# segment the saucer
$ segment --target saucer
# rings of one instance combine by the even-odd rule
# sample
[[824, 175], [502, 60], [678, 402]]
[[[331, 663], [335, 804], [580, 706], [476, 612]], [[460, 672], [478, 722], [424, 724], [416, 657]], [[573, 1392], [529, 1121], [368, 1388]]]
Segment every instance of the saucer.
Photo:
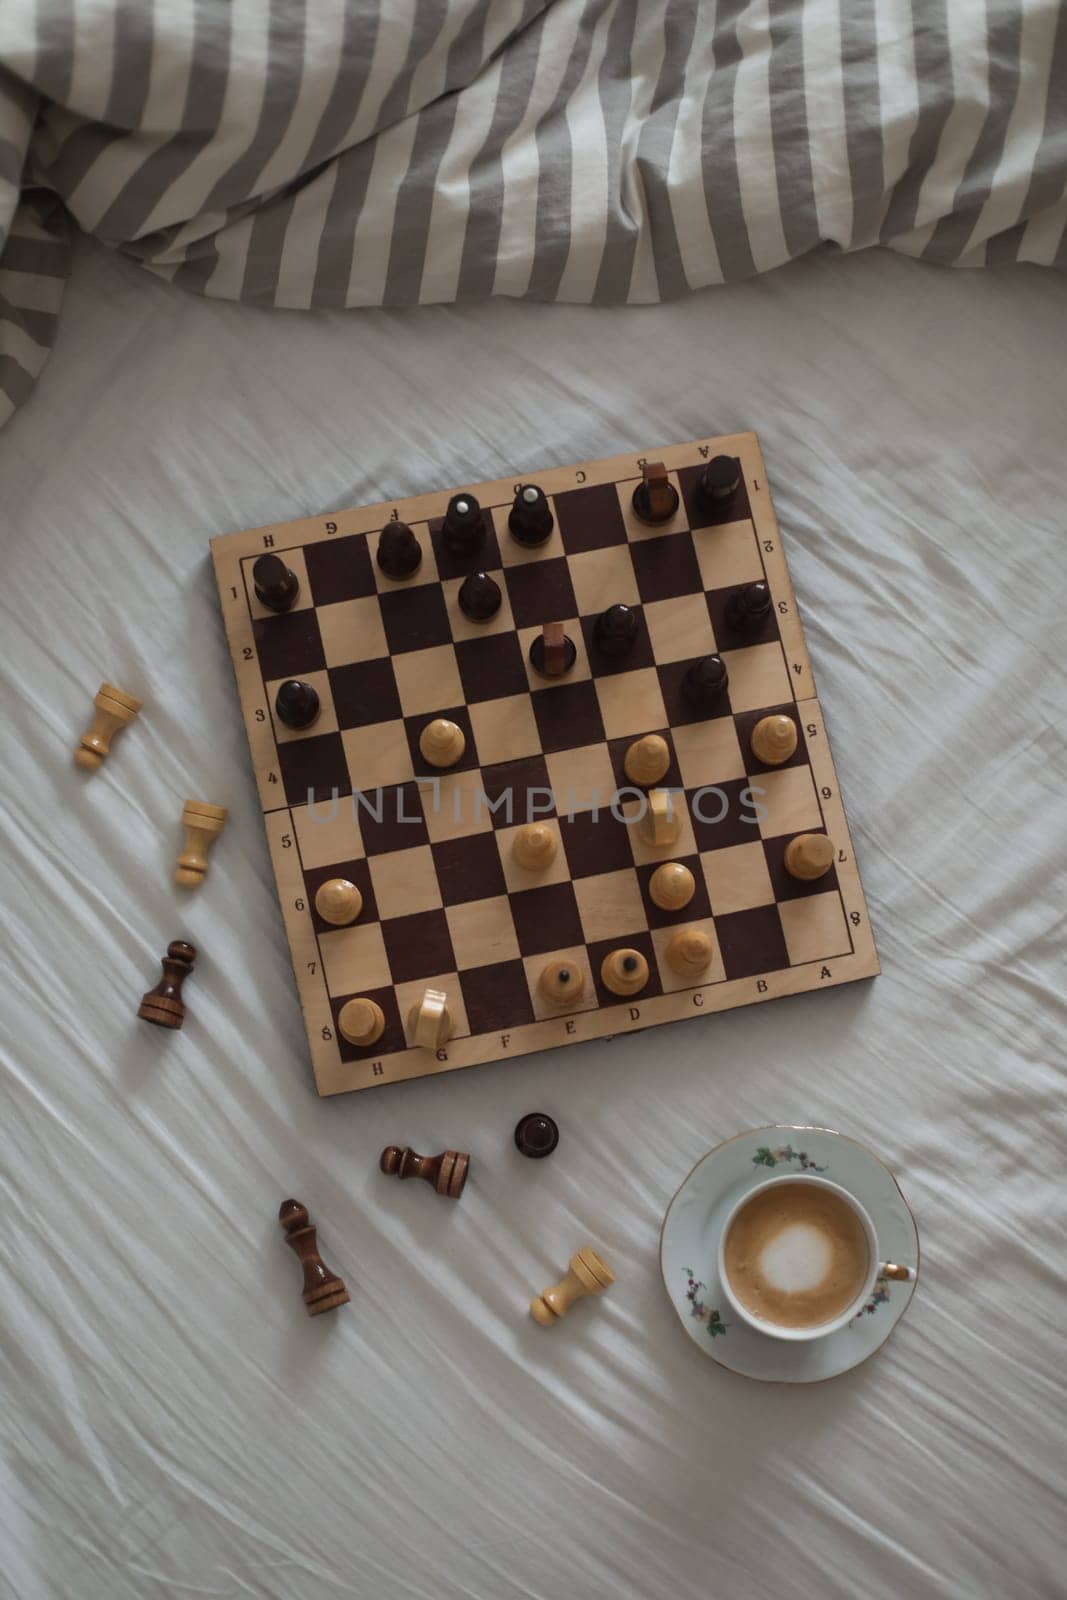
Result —
[[[798, 1383], [820, 1381], [851, 1370], [881, 1347], [912, 1300], [919, 1263], [919, 1243], [915, 1221], [891, 1172], [870, 1150], [841, 1134], [822, 1128], [771, 1126], [740, 1134], [715, 1147], [696, 1164], [671, 1200], [661, 1229], [660, 1263], [666, 1291], [687, 1333], [700, 1349], [719, 1364], [743, 1376], [761, 1380]], [[774, 1174], [823, 1174], [860, 1200], [874, 1222], [883, 1259], [909, 1267], [913, 1275], [909, 1281], [878, 1279], [866, 1304], [843, 1329], [808, 1342], [791, 1343], [757, 1332], [735, 1315], [722, 1291], [717, 1270], [718, 1240], [724, 1220], [739, 1197]]]

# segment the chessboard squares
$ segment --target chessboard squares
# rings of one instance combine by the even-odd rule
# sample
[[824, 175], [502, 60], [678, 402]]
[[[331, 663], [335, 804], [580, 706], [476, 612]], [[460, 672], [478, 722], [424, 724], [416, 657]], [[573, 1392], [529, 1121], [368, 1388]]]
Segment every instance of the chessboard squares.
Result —
[[[348, 769], [361, 790], [365, 792], [381, 787], [406, 783], [415, 776], [415, 767], [405, 722], [393, 720], [368, 726], [343, 729], [341, 735]], [[355, 787], [351, 781], [348, 788]]]
[[765, 839], [805, 832], [823, 832], [823, 820], [810, 768], [805, 765], [764, 771], [751, 779], [752, 794], [763, 810], [760, 819], [760, 831]]
[[329, 993], [333, 996], [363, 994], [389, 984], [392, 976], [380, 922], [360, 920], [347, 927], [319, 933], [318, 943], [323, 973]]
[[[292, 819], [302, 866], [306, 873], [321, 868], [332, 868], [335, 863], [361, 859], [365, 853], [360, 826], [354, 813], [352, 796], [347, 796], [315, 806], [299, 805], [292, 807]], [[345, 874], [329, 871], [326, 876], [339, 876]]]
[[691, 535], [701, 575], [700, 587], [707, 591], [736, 587], [741, 584], [765, 579], [761, 555], [752, 522], [746, 520], [729, 522], [695, 531]]
[[279, 746], [295, 741], [302, 741], [315, 736], [339, 731], [329, 675], [326, 670], [304, 673], [299, 681], [307, 684], [315, 690], [319, 698], [319, 711], [314, 721], [305, 728], [296, 729], [287, 727], [279, 718], [275, 709], [275, 701], [282, 684], [288, 680], [284, 678], [265, 682], [265, 690], [269, 704], [275, 741]]
[[483, 790], [480, 769], [475, 768], [442, 772], [432, 780], [421, 780], [419, 784], [421, 802], [430, 841], [435, 843], [493, 832], [493, 823]]
[[392, 592], [435, 583], [438, 577], [437, 567], [428, 525], [424, 522], [409, 525], [422, 552], [422, 562], [407, 579], [391, 579], [377, 564], [377, 549], [383, 530], [374, 531], [367, 536], [367, 540], [375, 583], [379, 592]]
[[[447, 920], [443, 908], [386, 920], [380, 924], [394, 983], [398, 986], [398, 998], [401, 1004], [401, 1015], [406, 1019], [407, 1007], [421, 997], [421, 987], [447, 987], [435, 981], [433, 975], [442, 972], [454, 972], [455, 966]], [[420, 992], [404, 1003], [399, 991], [401, 984], [421, 982]]]
[[[427, 780], [452, 774], [469, 771], [478, 766], [479, 758], [469, 711], [459, 695], [457, 704], [434, 707], [433, 711], [405, 717], [405, 722], [413, 770], [417, 776]], [[460, 728], [464, 736], [464, 750], [458, 761], [449, 769], [434, 769], [420, 753], [420, 737], [430, 721], [439, 718], [452, 722]]]
[[701, 852], [700, 863], [713, 915], [719, 916], [774, 903], [776, 897], [770, 876], [762, 842], [754, 841]]
[[680, 925], [693, 928], [707, 936], [711, 946], [711, 958], [706, 969], [695, 977], [675, 972], [667, 958], [667, 946], [678, 931], [675, 925], [659, 927], [650, 931], [656, 958], [656, 963], [663, 991], [667, 993], [699, 988], [722, 981], [725, 976], [714, 919], [710, 917], [698, 918], [682, 917]]
[[715, 917], [715, 923], [726, 980], [752, 977], [786, 968], [790, 963], [778, 907], [773, 904]]
[[301, 739], [278, 745], [277, 754], [286, 804], [291, 807], [330, 802], [335, 798], [349, 796], [352, 788], [344, 735], [335, 732]]
[[303, 546], [309, 587], [316, 607], [375, 594], [375, 583], [368, 543], [364, 534], [337, 538]]
[[451, 643], [451, 626], [443, 592], [439, 584], [400, 585], [394, 590], [380, 595], [379, 602], [383, 624], [390, 652], [395, 657], [407, 651], [419, 651]]
[[[580, 943], [570, 947], [552, 950], [524, 959], [524, 968], [529, 997], [537, 1021], [560, 1017], [597, 1008], [598, 1001], [584, 944]], [[557, 1004], [540, 989], [540, 977], [545, 967], [556, 962], [563, 963], [584, 976], [584, 985], [578, 1000], [569, 1000], [565, 1005]]]
[[852, 945], [839, 892], [835, 890], [780, 904], [778, 908], [790, 965], [820, 961], [850, 953]]
[[[802, 718], [795, 702], [791, 701], [783, 704], [767, 706], [738, 715], [734, 720], [738, 741], [744, 757], [746, 769], [750, 774], [763, 774], [796, 766], [807, 765], [809, 761]], [[780, 715], [788, 716], [797, 729], [797, 748], [785, 762], [769, 765], [758, 760], [752, 749], [752, 733], [758, 723], [764, 718]]]
[[522, 960], [512, 960], [460, 971], [459, 978], [470, 1030], [474, 1034], [485, 1033], [519, 1027], [536, 1019]]
[[650, 863], [637, 868], [637, 875], [643, 901], [646, 921], [651, 928], [673, 927], [712, 916], [712, 909], [700, 857], [695, 854], [687, 857], [675, 851], [669, 855], [670, 862], [677, 862], [686, 867], [692, 873], [695, 884], [694, 894], [684, 907], [676, 910], [666, 910], [656, 905], [650, 894], [649, 886], [652, 875], [661, 863]]
[[690, 595], [704, 588], [692, 538], [688, 531], [666, 534], [657, 529], [658, 537], [643, 540], [630, 548], [641, 600], [646, 604]]
[[369, 857], [410, 849], [429, 842], [419, 785], [412, 779], [404, 783], [353, 792], [351, 803], [358, 815], [365, 854]]
[[629, 795], [623, 799], [621, 809], [627, 820], [628, 834], [632, 856], [638, 867], [649, 863], [657, 865], [667, 861], [687, 858], [697, 853], [698, 848], [690, 813], [688, 797], [683, 792], [671, 791], [672, 808], [680, 824], [678, 836], [673, 842], [655, 846], [648, 842], [641, 829], [640, 820], [647, 807], [645, 796]]
[[[804, 880], [793, 877], [785, 868], [785, 852], [795, 833], [777, 837], [764, 837], [763, 848], [767, 868], [776, 899], [781, 902], [810, 897], [821, 892], [836, 891], [838, 887], [836, 866], [832, 866], [823, 876], [813, 880]], [[825, 829], [820, 826], [813, 829], [800, 830], [806, 832], [825, 833]]]
[[536, 754], [541, 750], [540, 739], [530, 695], [524, 692], [497, 699], [469, 702], [470, 716], [481, 761], [486, 765], [508, 762]]
[[511, 761], [481, 767], [483, 793], [493, 828], [501, 829], [552, 816], [554, 808], [553, 793], [545, 758], [539, 754]]
[[613, 603], [634, 607], [641, 603], [629, 547], [616, 545], [571, 556], [568, 564], [578, 612], [584, 616], [597, 614]]
[[482, 568], [472, 569], [486, 572], [498, 586], [501, 592], [501, 603], [495, 615], [485, 622], [472, 621], [463, 611], [459, 603], [459, 593], [466, 576], [446, 580], [441, 586], [450, 622], [452, 636], [455, 641], [481, 640], [503, 634], [513, 634], [515, 626], [503, 574], [500, 569], [490, 570]]
[[[596, 1001], [599, 1006], [610, 1007], [634, 1006], [640, 1008], [642, 1002], [662, 992], [662, 985], [651, 934], [639, 923], [631, 930], [621, 929], [613, 936], [588, 944], [587, 957], [591, 970]], [[638, 993], [630, 997], [622, 997], [612, 992], [602, 981], [601, 968], [605, 958], [618, 949], [635, 950], [645, 957], [649, 971], [648, 982]]]
[[756, 786], [762, 779], [750, 781], [745, 779], [726, 780], [685, 791], [697, 848], [702, 852], [757, 841], [760, 836], [760, 796]]
[[458, 973], [453, 969], [396, 983], [396, 997], [407, 1046], [414, 1046], [414, 1037], [410, 1019], [411, 1010], [419, 1005], [427, 988], [437, 989], [446, 995], [447, 1007], [453, 1023], [450, 1038], [467, 1037], [471, 1032]]
[[528, 664], [515, 633], [510, 632], [473, 638], [457, 642], [454, 651], [463, 692], [458, 698], [464, 698], [468, 705], [526, 692], [529, 685]]
[[520, 953], [508, 896], [504, 894], [496, 898], [466, 902], [445, 908], [458, 971], [519, 959]]
[[[495, 832], [496, 843], [507, 889], [514, 894], [542, 887], [565, 883], [569, 880], [570, 871], [564, 850], [559, 847], [552, 862], [545, 869], [529, 869], [522, 866], [514, 855], [515, 837], [523, 823], [514, 826], [497, 828]], [[562, 844], [559, 820], [542, 814], [537, 820], [550, 829], [555, 836], [558, 845]], [[516, 811], [521, 804], [521, 798], [516, 795]]]
[[465, 698], [454, 648], [450, 643], [432, 648], [407, 652], [396, 657], [392, 663], [403, 716], [408, 717], [440, 712], [442, 708], [462, 702]]
[[779, 644], [775, 642], [720, 652], [729, 674], [729, 700], [732, 711], [736, 714], [786, 702], [792, 697], [788, 670]]
[[[509, 500], [506, 504], [492, 507], [492, 517], [503, 566], [517, 566], [549, 558], [558, 558], [565, 554], [557, 519], [548, 537], [543, 543], [532, 546], [521, 544], [509, 530], [508, 523], [513, 501]], [[554, 503], [551, 496], [546, 497], [555, 519]]]
[[313, 609], [279, 614], [270, 613], [252, 623], [252, 629], [261, 673], [265, 681], [283, 681], [289, 678], [302, 678], [325, 667], [326, 663], [317, 617]]
[[361, 894], [363, 903], [358, 917], [347, 926], [378, 921], [378, 913], [367, 861], [361, 858], [332, 862], [328, 865], [309, 869], [304, 862], [304, 876], [307, 893], [306, 899], [315, 932], [320, 935], [334, 931], [336, 926], [320, 916], [315, 908], [315, 895], [322, 884], [332, 879], [345, 879], [354, 884]]
[[445, 548], [441, 531], [443, 518], [430, 519], [429, 526], [430, 535], [438, 572], [442, 582], [455, 578], [462, 578], [472, 571], [495, 571], [502, 566], [502, 555], [492, 517], [489, 511], [482, 507], [482, 518], [485, 538], [479, 550], [467, 555], [454, 555]]
[[734, 494], [720, 502], [709, 501], [700, 491], [700, 481], [706, 462], [697, 465], [681, 468], [678, 473], [678, 485], [686, 508], [689, 527], [694, 529], [703, 528], [748, 518], [750, 513], [746, 482], [739, 461], [738, 468], [741, 480]]
[[630, 869], [633, 862], [627, 825], [617, 819], [606, 806], [598, 812], [586, 811], [570, 817], [560, 815], [559, 828], [572, 879], [607, 874]]
[[430, 845], [417, 845], [409, 848], [370, 858], [370, 875], [380, 918], [383, 922], [389, 919], [406, 918], [441, 907], [442, 899]]
[[633, 866], [623, 869], [575, 880], [574, 889], [586, 943], [613, 939], [616, 944], [628, 943], [625, 936], [633, 929], [646, 927], [647, 920], [637, 874]]
[[433, 844], [432, 849], [435, 869], [445, 908], [471, 901], [487, 900], [506, 893], [507, 887], [500, 855], [494, 833], [474, 834]]
[[520, 949], [525, 956], [543, 955], [548, 952], [582, 944], [584, 937], [574, 887], [568, 880], [528, 889], [511, 895], [511, 912]]
[[516, 628], [540, 628], [546, 621], [566, 621], [577, 616], [578, 606], [570, 576], [568, 561], [561, 556], [508, 568], [504, 575]]
[[388, 649], [377, 597], [371, 596], [320, 607], [317, 614], [326, 666], [334, 668], [387, 657]]
[[626, 523], [615, 483], [576, 489], [555, 495], [552, 502], [557, 526], [564, 547], [569, 555], [626, 543]]
[[769, 643], [778, 639], [777, 612], [773, 604], [771, 610], [760, 621], [758, 627], [746, 630], [735, 626], [730, 622], [731, 607], [738, 590], [736, 586], [708, 590], [706, 596], [707, 609], [720, 652], [763, 643]]
[[329, 668], [330, 687], [338, 724], [343, 729], [351, 729], [398, 720], [403, 715], [392, 664], [388, 658], [377, 658]]
[[697, 593], [651, 602], [644, 607], [644, 615], [656, 661], [666, 663], [695, 658], [716, 652], [717, 647], [704, 594]]
[[547, 753], [584, 746], [604, 739], [605, 734], [596, 687], [592, 682], [567, 679], [547, 689], [536, 691], [531, 696], [542, 749]]
[[[615, 486], [628, 538], [635, 548], [642, 543], [660, 536], [666, 536], [687, 530], [689, 525], [685, 506], [679, 493], [678, 507], [669, 521], [651, 524], [644, 521], [637, 515], [632, 503], [634, 491], [643, 480], [639, 477], [627, 480], [619, 480]], [[675, 489], [679, 489], [678, 473], [668, 472], [668, 480]]]
[[530, 659], [531, 646], [542, 633], [541, 625], [520, 629], [517, 636], [526, 675], [527, 686], [531, 691], [536, 690], [555, 692], [575, 683], [587, 682], [591, 676], [591, 669], [586, 650], [582, 625], [577, 617], [571, 617], [563, 620], [564, 634], [575, 646], [575, 662], [562, 676], [554, 679], [546, 677], [536, 671]]
[[682, 784], [688, 789], [744, 778], [746, 771], [746, 761], [733, 720], [728, 717], [718, 717], [672, 729], [672, 737]]
[[[404, 1050], [406, 1042], [394, 991], [391, 984], [376, 990], [360, 989], [355, 994], [331, 997], [330, 1003], [333, 1015], [334, 1031], [341, 1060], [345, 1062], [376, 1059]], [[384, 1016], [385, 1024], [383, 1033], [373, 1044], [360, 1047], [343, 1038], [337, 1020], [346, 1001], [358, 997], [365, 998], [377, 1004]]]
[[[313, 607], [314, 603], [309, 585], [303, 547], [294, 547], [283, 552], [261, 551], [254, 556], [241, 559], [241, 568], [247, 595], [250, 613], [254, 620], [285, 614]], [[277, 554], [298, 581], [299, 589], [295, 600], [286, 612], [276, 612], [259, 600], [256, 594], [253, 576], [254, 563], [264, 554]]]
[[684, 685], [687, 672], [702, 656], [691, 659], [666, 663], [656, 666], [667, 716], [665, 720], [676, 730], [680, 727], [693, 724], [706, 725], [717, 718], [730, 716], [732, 683], [729, 689], [721, 695], [709, 712], [701, 712], [692, 706], [686, 694]]
[[557, 816], [571, 816], [601, 808], [608, 810], [615, 798], [617, 783], [607, 747], [599, 741], [593, 745], [549, 753], [545, 759]]
[[610, 739], [629, 737], [663, 727], [668, 721], [656, 669], [650, 666], [646, 668], [595, 679], [595, 685], [606, 737]]

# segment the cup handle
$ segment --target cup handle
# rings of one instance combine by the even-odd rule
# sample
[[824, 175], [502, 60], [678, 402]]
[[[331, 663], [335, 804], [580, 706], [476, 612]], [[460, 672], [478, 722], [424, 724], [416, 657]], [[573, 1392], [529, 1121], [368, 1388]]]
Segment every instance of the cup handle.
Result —
[[912, 1269], [892, 1262], [887, 1262], [882, 1264], [879, 1270], [879, 1276], [892, 1280], [905, 1281], [912, 1281], [915, 1275]]

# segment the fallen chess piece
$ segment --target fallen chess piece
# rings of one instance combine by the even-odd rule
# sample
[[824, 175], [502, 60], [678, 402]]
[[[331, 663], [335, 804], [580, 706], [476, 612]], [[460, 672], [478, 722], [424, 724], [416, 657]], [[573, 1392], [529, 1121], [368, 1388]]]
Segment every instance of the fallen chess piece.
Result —
[[392, 1144], [382, 1151], [379, 1164], [382, 1172], [403, 1180], [414, 1177], [422, 1178], [432, 1186], [438, 1194], [449, 1198], [458, 1199], [462, 1194], [468, 1177], [470, 1158], [467, 1153], [449, 1150], [434, 1157], [422, 1156], [409, 1147], [403, 1149]]
[[225, 807], [196, 800], [186, 800], [182, 815], [182, 824], [185, 830], [185, 839], [182, 852], [179, 856], [175, 873], [175, 883], [186, 887], [197, 887], [202, 883], [208, 869], [207, 852], [224, 828], [228, 813]]
[[97, 770], [110, 751], [110, 743], [115, 734], [134, 720], [143, 703], [105, 681], [94, 698], [94, 718], [90, 729], [82, 736], [74, 757], [76, 764], [84, 770], [92, 772]]
[[279, 1208], [279, 1222], [285, 1231], [286, 1241], [300, 1260], [303, 1270], [303, 1300], [309, 1316], [315, 1316], [337, 1308], [349, 1302], [350, 1298], [343, 1280], [327, 1267], [317, 1247], [317, 1228], [310, 1223], [307, 1208], [295, 1199], [286, 1199]]
[[514, 1144], [521, 1154], [531, 1159], [544, 1159], [556, 1149], [559, 1141], [559, 1130], [554, 1120], [545, 1113], [530, 1113], [521, 1118], [514, 1131]]
[[156, 987], [144, 994], [137, 1014], [139, 1018], [160, 1026], [176, 1030], [182, 1027], [185, 1017], [185, 1009], [182, 997], [182, 984], [192, 970], [197, 954], [196, 948], [188, 942], [179, 940], [171, 943], [162, 962], [163, 975]]
[[530, 1303], [530, 1313], [541, 1326], [551, 1327], [569, 1311], [576, 1301], [587, 1295], [599, 1295], [615, 1281], [613, 1273], [591, 1247], [585, 1246], [571, 1258], [567, 1274], [559, 1283], [546, 1289]]
[[427, 987], [420, 1002], [411, 1007], [408, 1016], [408, 1023], [413, 1045], [437, 1051], [453, 1034], [453, 1019], [448, 1007], [446, 994], [442, 991]]

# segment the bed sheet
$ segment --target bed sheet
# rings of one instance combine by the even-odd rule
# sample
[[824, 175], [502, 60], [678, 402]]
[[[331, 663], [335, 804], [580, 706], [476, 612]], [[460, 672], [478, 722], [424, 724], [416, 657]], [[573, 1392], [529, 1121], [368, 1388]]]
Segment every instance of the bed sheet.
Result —
[[[703, 1600], [707, 1596], [1062, 1596], [1063, 1400], [1064, 675], [1063, 282], [1029, 268], [952, 276], [880, 254], [819, 257], [667, 307], [613, 310], [502, 303], [401, 313], [287, 314], [200, 300], [84, 244], [52, 361], [36, 394], [0, 437], [4, 712], [0, 881], [8, 960], [2, 1020], [2, 1596], [22, 1600], [153, 1600], [182, 1596], [448, 1600]], [[209, 564], [208, 538], [223, 530], [748, 426], [761, 436], [884, 964], [879, 980], [626, 1038], [322, 1102], [315, 1096]], [[874, 1146], [894, 1168], [920, 1223], [924, 1271], [909, 1315], [871, 1364], [812, 1389], [754, 1385], [718, 1368], [684, 1337], [658, 1281], [658, 1224], [692, 1162], [721, 1138], [770, 1121], [832, 1125]], [[275, 1215], [290, 1192], [307, 1202], [353, 1303], [336, 1316], [307, 1320]], [[615, 1265], [616, 1288], [550, 1334], [532, 1324], [526, 1302], [587, 1240]], [[151, 1034], [134, 1017], [167, 940], [184, 934], [201, 947], [182, 1034]], [[377, 1174], [380, 1147], [471, 1150], [474, 1176], [458, 1206]], [[103, 677], [143, 697], [146, 707], [95, 778], [75, 772], [70, 757]], [[187, 900], [169, 882], [186, 795], [231, 807], [205, 886]], [[523, 1162], [509, 1146], [515, 1118], [534, 1108], [557, 1116], [563, 1140], [549, 1163]]]

